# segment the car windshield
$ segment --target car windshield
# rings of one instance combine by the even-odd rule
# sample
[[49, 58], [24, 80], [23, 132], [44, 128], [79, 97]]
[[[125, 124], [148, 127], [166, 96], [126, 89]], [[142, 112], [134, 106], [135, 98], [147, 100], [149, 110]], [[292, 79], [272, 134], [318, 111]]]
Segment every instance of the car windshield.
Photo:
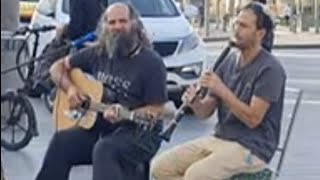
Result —
[[[107, 0], [103, 0], [108, 2], [105, 4], [111, 4], [115, 2], [125, 2], [133, 5], [139, 12], [142, 17], [152, 17], [175, 16], [179, 16], [179, 12], [174, 4], [172, 0]], [[69, 0], [64, 0], [63, 7], [63, 11], [68, 14], [69, 14]]]

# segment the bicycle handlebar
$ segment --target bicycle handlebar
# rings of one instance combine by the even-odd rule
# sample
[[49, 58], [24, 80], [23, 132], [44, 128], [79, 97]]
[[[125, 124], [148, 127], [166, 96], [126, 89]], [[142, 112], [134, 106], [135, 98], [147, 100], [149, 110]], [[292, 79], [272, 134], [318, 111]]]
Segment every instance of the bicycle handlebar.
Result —
[[88, 33], [85, 35], [71, 42], [71, 46], [76, 48], [79, 49], [83, 48], [86, 45], [83, 45], [87, 42], [91, 42], [96, 40], [97, 38], [97, 34], [96, 36], [95, 32], [91, 32], [89, 33]]
[[45, 26], [41, 26], [31, 27], [31, 28], [27, 26], [22, 26], [24, 27], [19, 28], [14, 32], [13, 36], [18, 35], [24, 35], [29, 32], [33, 34], [41, 32], [45, 32], [53, 30], [57, 27], [53, 25], [43, 25]]

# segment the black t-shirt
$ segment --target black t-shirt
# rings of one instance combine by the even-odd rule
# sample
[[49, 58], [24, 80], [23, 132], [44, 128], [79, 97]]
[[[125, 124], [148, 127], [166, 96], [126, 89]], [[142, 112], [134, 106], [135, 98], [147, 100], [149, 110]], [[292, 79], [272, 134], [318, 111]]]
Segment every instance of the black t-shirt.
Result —
[[225, 59], [219, 67], [216, 72], [229, 89], [243, 102], [249, 105], [252, 97], [255, 96], [259, 97], [270, 103], [270, 106], [265, 115], [261, 123], [258, 127], [251, 129], [243, 123], [222, 103], [218, 103], [218, 123], [215, 130], [215, 135], [221, 138], [236, 141], [252, 151], [253, 153], [266, 162], [270, 161], [277, 147], [279, 142], [281, 122], [285, 87], [286, 74], [282, 66], [273, 55], [262, 49], [253, 61], [249, 64], [242, 68], [237, 67], [237, 55], [233, 52]]
[[90, 48], [84, 49], [73, 55], [70, 59], [70, 65], [74, 68], [79, 68], [90, 74], [104, 85], [104, 93], [102, 101], [105, 103], [118, 103], [130, 109], [137, 108], [146, 105], [156, 103], [162, 103], [168, 101], [166, 85], [166, 68], [160, 56], [151, 49], [142, 48], [140, 52], [136, 55], [134, 57], [121, 59], [110, 59], [107, 54], [98, 53], [98, 50], [95, 46]]

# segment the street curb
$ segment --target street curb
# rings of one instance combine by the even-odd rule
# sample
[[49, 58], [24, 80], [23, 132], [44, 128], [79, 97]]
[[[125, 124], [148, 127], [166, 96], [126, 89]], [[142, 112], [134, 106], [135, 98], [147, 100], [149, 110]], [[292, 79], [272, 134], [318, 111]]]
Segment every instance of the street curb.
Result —
[[320, 48], [320, 44], [275, 44], [273, 47], [273, 49], [316, 49]]
[[[320, 43], [318, 44], [275, 44], [273, 47], [273, 49], [315, 49], [320, 48]], [[229, 37], [206, 37], [202, 39], [204, 40], [202, 41], [207, 42], [214, 42], [225, 41], [229, 40]]]

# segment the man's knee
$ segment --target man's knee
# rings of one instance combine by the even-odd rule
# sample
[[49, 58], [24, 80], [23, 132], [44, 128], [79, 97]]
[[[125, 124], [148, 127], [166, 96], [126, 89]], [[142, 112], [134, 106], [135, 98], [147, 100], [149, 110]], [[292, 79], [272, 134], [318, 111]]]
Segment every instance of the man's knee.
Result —
[[117, 158], [118, 154], [122, 152], [119, 152], [119, 149], [116, 143], [109, 139], [102, 139], [104, 140], [99, 140], [95, 145], [93, 151], [93, 160], [95, 161], [100, 160], [104, 160], [107, 158], [111, 160]]
[[156, 156], [151, 162], [150, 172], [152, 177], [156, 179], [157, 180], [166, 180], [167, 178], [175, 175], [173, 171], [174, 171], [175, 168], [173, 166], [175, 165], [170, 163], [168, 158], [167, 155], [163, 154], [159, 154], [161, 155]]
[[208, 173], [210, 173], [205, 170], [208, 168], [204, 169], [202, 168], [204, 167], [200, 167], [197, 163], [192, 165], [186, 170], [184, 177], [184, 180], [197, 180], [204, 179], [202, 180], [207, 179], [213, 179], [210, 177], [208, 177]]
[[198, 180], [203, 179], [218, 180], [227, 179], [234, 175], [236, 171], [231, 167], [226, 166], [222, 164], [222, 165], [217, 162], [216, 163], [218, 164], [209, 164], [201, 162], [197, 162], [193, 164], [186, 170], [184, 177], [184, 180]]
[[152, 177], [158, 180], [161, 180], [161, 161], [159, 161], [156, 159], [155, 159], [151, 161], [150, 172]]
[[53, 149], [60, 150], [62, 147], [63, 149], [66, 148], [69, 144], [70, 146], [70, 142], [68, 142], [66, 136], [65, 138], [65, 133], [62, 131], [59, 131], [55, 132], [50, 143], [50, 148], [55, 148]]

